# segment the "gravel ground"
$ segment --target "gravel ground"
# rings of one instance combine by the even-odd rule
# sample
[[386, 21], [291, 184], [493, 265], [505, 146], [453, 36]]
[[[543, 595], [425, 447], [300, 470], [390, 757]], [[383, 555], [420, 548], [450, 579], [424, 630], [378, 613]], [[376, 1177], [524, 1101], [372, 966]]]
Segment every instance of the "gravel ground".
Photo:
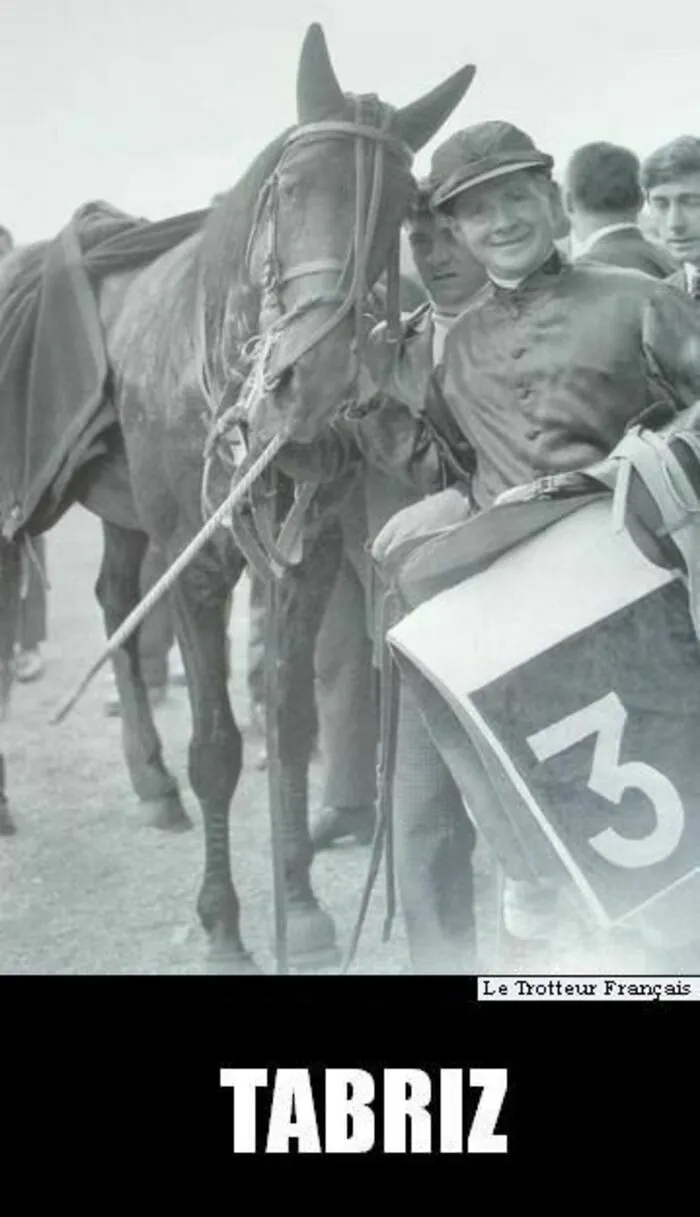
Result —
[[[34, 684], [14, 686], [11, 717], [2, 727], [10, 799], [19, 833], [13, 838], [0, 838], [0, 972], [7, 974], [151, 974], [200, 973], [204, 942], [194, 913], [203, 857], [201, 823], [197, 805], [186, 781], [186, 757], [190, 720], [186, 690], [175, 687], [156, 715], [167, 759], [181, 782], [185, 801], [195, 823], [193, 832], [171, 837], [137, 825], [136, 806], [122, 758], [119, 720], [106, 718], [103, 706], [109, 687], [108, 668], [101, 672], [63, 724], [51, 726], [49, 716], [97, 655], [104, 640], [100, 610], [92, 593], [100, 557], [100, 525], [81, 508], [74, 508], [47, 538], [50, 588], [46, 675]], [[235, 878], [242, 900], [244, 935], [265, 970], [276, 968], [269, 944], [273, 921], [272, 878], [266, 774], [254, 767], [262, 741], [248, 731], [244, 662], [247, 627], [247, 585], [243, 583], [234, 604], [232, 693], [235, 713], [246, 733], [244, 769], [230, 819]], [[343, 946], [354, 925], [369, 858], [367, 848], [343, 847], [318, 857], [314, 866], [317, 891], [336, 921]], [[385, 905], [384, 882], [380, 874], [353, 972], [397, 974], [408, 970], [400, 917], [388, 945], [380, 941]], [[311, 775], [314, 799], [318, 797], [318, 764]]]

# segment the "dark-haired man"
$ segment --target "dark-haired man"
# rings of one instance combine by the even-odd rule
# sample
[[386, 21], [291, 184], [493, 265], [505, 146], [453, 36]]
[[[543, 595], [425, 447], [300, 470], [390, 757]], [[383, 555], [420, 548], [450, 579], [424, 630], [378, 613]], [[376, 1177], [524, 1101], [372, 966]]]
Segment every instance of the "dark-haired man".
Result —
[[648, 240], [639, 228], [639, 217], [644, 201], [640, 180], [640, 162], [635, 153], [628, 148], [605, 142], [594, 142], [578, 148], [568, 162], [564, 177], [563, 202], [572, 224], [572, 257], [600, 263], [634, 268], [658, 278], [667, 278], [674, 270], [674, 263], [664, 249]]
[[700, 138], [693, 136], [681, 136], [653, 153], [644, 163], [641, 174], [641, 180], [655, 230], [674, 263], [674, 270], [669, 281], [700, 303]]
[[[456, 240], [447, 221], [428, 208], [429, 183], [422, 183], [403, 230], [426, 300], [416, 309], [411, 311], [404, 281], [401, 300], [404, 329], [392, 372], [397, 402], [385, 400], [381, 414], [363, 418], [361, 406], [357, 423], [346, 419], [344, 428], [367, 458], [344, 505], [342, 516], [346, 538], [344, 559], [317, 643], [317, 687], [322, 748], [326, 772], [323, 807], [311, 830], [314, 848], [319, 851], [344, 838], [370, 841], [374, 825], [377, 722], [373, 698], [372, 644], [368, 635], [365, 603], [368, 575], [365, 547], [391, 516], [440, 484], [440, 460], [427, 435], [403, 403], [410, 401], [416, 416], [421, 413], [427, 377], [440, 359], [444, 338], [453, 320], [486, 280], [483, 270], [464, 245]], [[438, 803], [443, 807], [459, 797], [449, 772], [442, 765], [438, 783]], [[387, 353], [385, 321], [372, 332], [373, 351]], [[420, 799], [424, 776], [418, 773], [408, 777], [411, 797]]]

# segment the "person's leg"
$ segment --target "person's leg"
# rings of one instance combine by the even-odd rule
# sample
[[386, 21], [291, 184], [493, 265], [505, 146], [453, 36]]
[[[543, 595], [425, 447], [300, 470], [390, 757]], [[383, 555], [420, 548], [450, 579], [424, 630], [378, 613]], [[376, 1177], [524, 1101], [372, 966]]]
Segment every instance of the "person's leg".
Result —
[[318, 711], [320, 751], [324, 769], [324, 783], [321, 812], [312, 829], [312, 841], [316, 850], [325, 849], [338, 840], [351, 837], [364, 844], [371, 842], [374, 826], [374, 806], [376, 795], [376, 761], [379, 725], [378, 718], [376, 676], [372, 663], [372, 645], [368, 635], [364, 587], [346, 552], [319, 632], [316, 648], [316, 692]]
[[40, 645], [47, 640], [47, 600], [44, 579], [46, 575], [46, 553], [44, 536], [32, 538], [33, 556], [27, 555], [27, 582], [26, 595], [20, 604], [17, 643], [17, 653], [15, 657], [14, 668], [16, 677], [19, 681], [26, 682], [37, 679], [43, 674], [44, 666]]

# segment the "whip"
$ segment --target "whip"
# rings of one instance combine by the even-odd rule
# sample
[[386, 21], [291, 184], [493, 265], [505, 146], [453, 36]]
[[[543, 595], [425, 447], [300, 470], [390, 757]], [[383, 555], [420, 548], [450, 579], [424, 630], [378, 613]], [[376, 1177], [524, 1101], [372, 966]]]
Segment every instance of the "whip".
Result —
[[227, 515], [233, 510], [272, 461], [287, 440], [284, 431], [271, 440], [250, 468], [191, 542], [112, 635], [102, 653], [79, 683], [72, 694], [63, 702], [50, 721], [52, 725], [59, 724], [76, 704], [96, 674], [111, 656], [119, 649], [168, 590], [195, 555], [207, 542]]

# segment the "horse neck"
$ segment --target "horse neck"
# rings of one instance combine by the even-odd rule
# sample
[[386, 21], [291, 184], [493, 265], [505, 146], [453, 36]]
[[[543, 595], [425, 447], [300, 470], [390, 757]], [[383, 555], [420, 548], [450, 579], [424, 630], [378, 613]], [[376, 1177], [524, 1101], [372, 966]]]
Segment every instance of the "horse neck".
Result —
[[193, 256], [194, 309], [195, 340], [200, 348], [199, 357], [220, 392], [229, 386], [231, 374], [244, 367], [245, 346], [259, 335], [261, 323], [261, 292], [249, 281], [247, 254], [257, 217], [259, 199], [268, 178], [278, 164], [288, 131], [285, 131], [263, 151], [236, 185], [208, 218]]

